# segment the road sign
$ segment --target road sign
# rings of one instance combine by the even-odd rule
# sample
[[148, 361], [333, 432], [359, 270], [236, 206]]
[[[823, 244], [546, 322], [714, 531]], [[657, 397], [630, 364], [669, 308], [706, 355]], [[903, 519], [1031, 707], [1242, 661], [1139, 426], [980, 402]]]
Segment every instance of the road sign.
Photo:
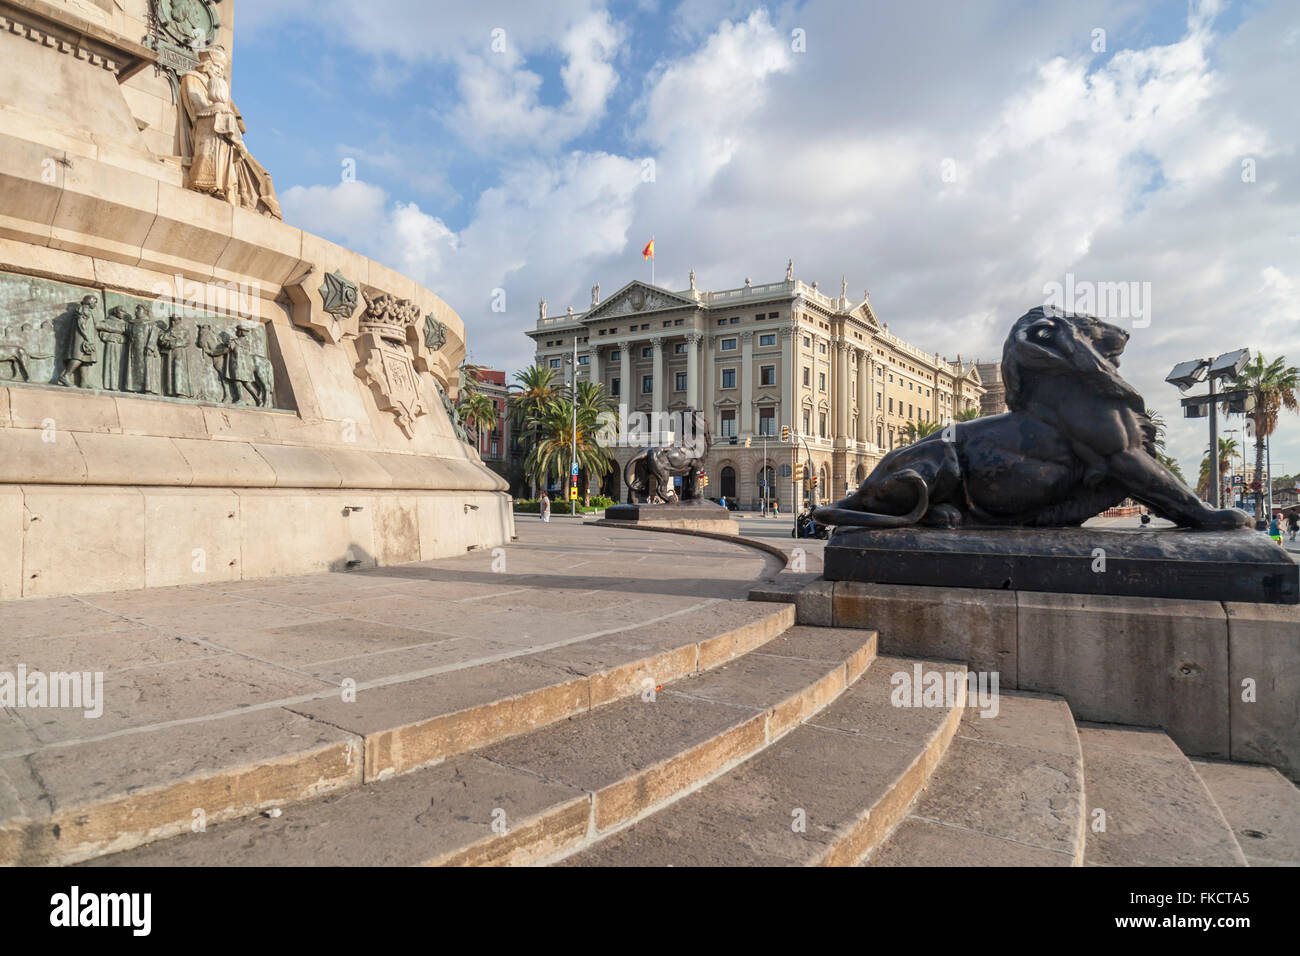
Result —
[[571, 474], [576, 477], [579, 473], [579, 467], [577, 463], [573, 463], [571, 466]]
[[569, 496], [571, 500], [577, 500], [578, 496], [578, 489], [575, 487], [571, 487], [570, 490], [570, 496]]

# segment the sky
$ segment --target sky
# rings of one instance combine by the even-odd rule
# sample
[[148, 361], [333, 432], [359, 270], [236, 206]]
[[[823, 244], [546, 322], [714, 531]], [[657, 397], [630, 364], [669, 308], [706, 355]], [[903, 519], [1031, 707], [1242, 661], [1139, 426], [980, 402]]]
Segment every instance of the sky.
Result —
[[[240, 0], [237, 5], [232, 91], [248, 124], [247, 144], [274, 176], [286, 221], [382, 261], [439, 294], [465, 320], [471, 361], [513, 372], [531, 362], [538, 299], [547, 298], [551, 315], [585, 308], [598, 281], [605, 296], [649, 272], [640, 249], [655, 236], [657, 285], [683, 290], [692, 267], [703, 290], [780, 280], [791, 257], [797, 277], [836, 293], [843, 275], [855, 302], [869, 289], [873, 308], [890, 330], [926, 350], [993, 361], [1012, 322], [1030, 308], [1053, 300], [1123, 325], [1133, 333], [1120, 370], [1167, 421], [1169, 448], [1191, 479], [1209, 441], [1205, 419], [1183, 420], [1177, 390], [1162, 381], [1175, 363], [1244, 347], [1300, 362], [1300, 3], [1256, 0], [876, 3], [823, 0], [761, 4], [723, 0], [421, 2], [406, 0]], [[1274, 474], [1300, 472], [1300, 415], [1290, 415], [1273, 438]]]

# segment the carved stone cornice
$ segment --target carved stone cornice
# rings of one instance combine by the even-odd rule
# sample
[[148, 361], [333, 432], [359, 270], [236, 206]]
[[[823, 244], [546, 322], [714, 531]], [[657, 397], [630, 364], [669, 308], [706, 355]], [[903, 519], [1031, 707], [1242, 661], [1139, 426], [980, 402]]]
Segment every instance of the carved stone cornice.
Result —
[[0, 29], [20, 36], [114, 74], [120, 83], [149, 65], [157, 62], [158, 54], [144, 45], [130, 40], [44, 0], [27, 0], [23, 4], [0, 0]]
[[754, 334], [754, 330], [744, 330], [739, 333], [742, 343], [747, 343], [752, 342]]

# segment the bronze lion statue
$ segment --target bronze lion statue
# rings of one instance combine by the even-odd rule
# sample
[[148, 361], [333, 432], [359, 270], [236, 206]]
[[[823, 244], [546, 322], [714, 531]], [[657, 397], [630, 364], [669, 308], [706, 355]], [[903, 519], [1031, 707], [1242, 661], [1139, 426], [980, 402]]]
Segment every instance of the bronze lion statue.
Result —
[[699, 499], [699, 479], [704, 470], [704, 459], [712, 442], [708, 416], [702, 411], [688, 408], [672, 415], [674, 422], [674, 441], [669, 446], [649, 446], [642, 449], [628, 461], [624, 468], [624, 477], [627, 487], [629, 504], [650, 501], [656, 494], [668, 503], [679, 500], [672, 481], [674, 476], [683, 476], [683, 488], [680, 501]]
[[1129, 333], [1095, 318], [1041, 305], [1017, 319], [1004, 344], [1002, 366], [1009, 412], [946, 426], [938, 432], [887, 454], [852, 496], [814, 511], [815, 520], [831, 525], [888, 528], [921, 524], [949, 528], [964, 524], [1029, 527], [1076, 526], [1129, 496], [1181, 526], [1213, 530], [1248, 528], [1253, 522], [1241, 509], [1212, 509], [1154, 457], [1155, 430], [1141, 396], [1116, 371]]

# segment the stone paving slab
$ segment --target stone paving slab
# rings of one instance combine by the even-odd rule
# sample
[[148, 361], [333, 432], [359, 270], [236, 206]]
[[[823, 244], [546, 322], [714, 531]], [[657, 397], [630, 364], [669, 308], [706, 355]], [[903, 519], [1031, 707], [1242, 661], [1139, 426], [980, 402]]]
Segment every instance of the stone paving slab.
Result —
[[1169, 737], [1155, 729], [1078, 723], [1086, 776], [1089, 814], [1100, 808], [1105, 811], [1105, 831], [1087, 827], [1086, 865], [1151, 866], [1245, 866], [1247, 861], [1222, 813], [1192, 765]]
[[[286, 715], [334, 735], [320, 787], [353, 785], [362, 779], [364, 736], [444, 713], [461, 701], [473, 706], [499, 699], [518, 732], [590, 706], [593, 696], [629, 692], [637, 661], [690, 644], [691, 668], [715, 665], [773, 636], [793, 621], [744, 603], [748, 589], [780, 571], [780, 562], [760, 551], [724, 542], [539, 522], [525, 527], [512, 547], [428, 562], [360, 571], [0, 603], [0, 670], [103, 672], [104, 712], [95, 720], [72, 708], [6, 708], [0, 715], [0, 830], [0, 859], [70, 853], [68, 842], [50, 849], [48, 837], [26, 846], [33, 831], [23, 820], [49, 823], [51, 813], [145, 791], [184, 771], [174, 761], [198, 766], [197, 790], [244, 778], [237, 801], [244, 809], [316, 783], [302, 778], [320, 759], [283, 735], [270, 734], [283, 753], [257, 755], [262, 764], [284, 761], [268, 782], [243, 771], [239, 720], [274, 721]], [[598, 670], [576, 675], [570, 663], [537, 655], [589, 641], [607, 641], [593, 658], [627, 665], [629, 671], [597, 688]], [[72, 772], [51, 790], [40, 768], [51, 762]], [[151, 814], [171, 813], [179, 790], [159, 797]], [[109, 837], [88, 824], [86, 846], [101, 845]], [[409, 749], [396, 763], [406, 770], [422, 762]], [[355, 682], [356, 703], [343, 704], [345, 682]], [[239, 810], [213, 799], [213, 816]], [[80, 772], [103, 791], [78, 789]], [[94, 758], [99, 753], [131, 755], [114, 763]], [[731, 629], [746, 635], [736, 647], [725, 636]], [[89, 819], [113, 819], [104, 807]]]
[[1273, 768], [1261, 765], [1194, 759], [1192, 764], [1232, 828], [1242, 850], [1251, 866], [1300, 866], [1300, 789]]

